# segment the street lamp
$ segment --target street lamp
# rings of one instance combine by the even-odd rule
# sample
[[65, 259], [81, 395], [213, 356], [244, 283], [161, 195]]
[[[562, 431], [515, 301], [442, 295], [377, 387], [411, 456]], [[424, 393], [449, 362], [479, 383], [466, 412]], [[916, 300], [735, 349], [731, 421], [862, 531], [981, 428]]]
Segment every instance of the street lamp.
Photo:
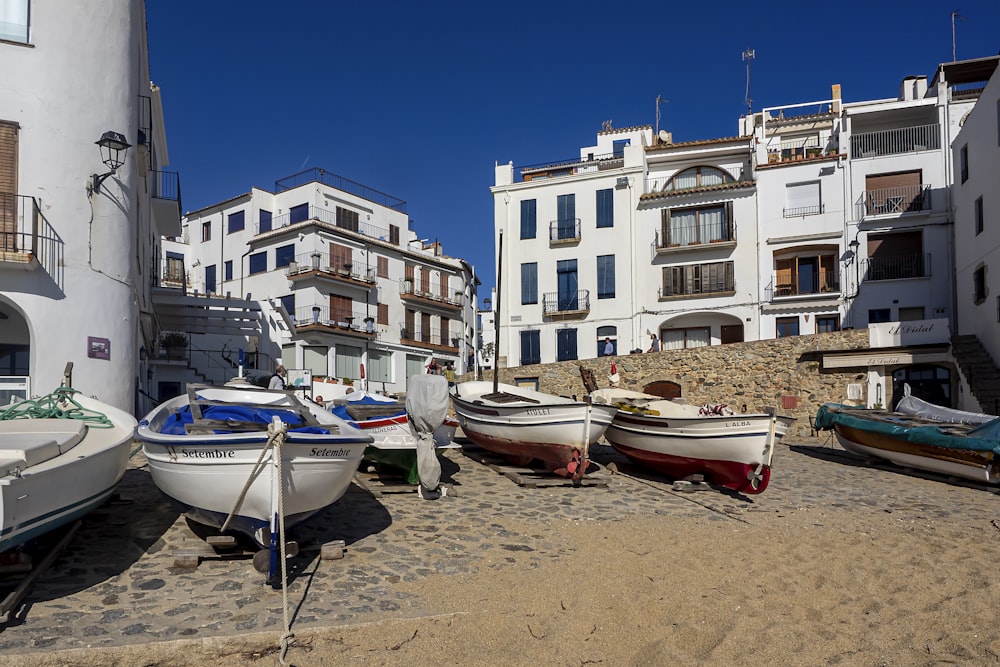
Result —
[[92, 175], [92, 193], [99, 192], [101, 184], [110, 176], [114, 174], [124, 163], [127, 151], [131, 146], [122, 134], [107, 130], [96, 143], [100, 148], [103, 164], [110, 170], [106, 173]]

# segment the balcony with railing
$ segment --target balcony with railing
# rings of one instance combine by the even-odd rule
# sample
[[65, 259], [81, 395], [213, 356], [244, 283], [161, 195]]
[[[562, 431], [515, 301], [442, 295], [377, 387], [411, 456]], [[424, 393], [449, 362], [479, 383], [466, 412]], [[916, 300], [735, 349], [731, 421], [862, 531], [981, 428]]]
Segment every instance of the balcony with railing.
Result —
[[365, 199], [390, 209], [405, 213], [407, 209], [407, 203], [403, 200], [365, 185], [338, 175], [321, 168], [312, 168], [275, 181], [275, 193], [280, 193], [313, 182], [318, 182]]
[[622, 152], [616, 152], [607, 154], [589, 155], [584, 158], [574, 158], [553, 162], [518, 167], [514, 169], [514, 176], [515, 182], [526, 182], [563, 176], [596, 172], [624, 167], [624, 157]]
[[400, 342], [428, 349], [452, 352], [457, 352], [459, 345], [459, 338], [451, 336], [451, 332], [446, 329], [419, 326], [409, 327], [400, 325]]
[[31, 196], [0, 192], [0, 270], [11, 269], [30, 270], [43, 269], [54, 278], [61, 275], [61, 269], [64, 247], [64, 243], [55, 235], [42, 215], [36, 199]]
[[384, 241], [391, 242], [389, 229], [368, 223], [360, 222], [338, 222], [336, 210], [311, 205], [303, 209], [297, 209], [281, 215], [272, 216], [269, 228], [262, 228], [258, 222], [256, 228], [256, 234], [268, 233], [292, 225], [313, 221], [317, 221], [338, 229], [366, 237]]
[[148, 175], [153, 214], [159, 232], [164, 236], [175, 237], [181, 235], [181, 216], [182, 212], [181, 191], [178, 172], [156, 171], [150, 171]]
[[315, 305], [296, 308], [294, 315], [295, 326], [297, 331], [308, 330], [313, 331], [345, 334], [367, 338], [375, 338], [377, 333], [373, 316], [362, 311], [355, 311], [334, 308], [332, 312], [328, 305], [313, 304]]
[[680, 251], [706, 250], [735, 247], [734, 227], [731, 220], [725, 220], [711, 224], [673, 224], [668, 228], [654, 231], [654, 244], [657, 255]]
[[927, 253], [914, 253], [910, 254], [881, 257], [869, 257], [861, 261], [861, 268], [864, 281], [898, 280], [902, 279], [923, 278], [931, 276], [931, 255]]
[[820, 146], [817, 136], [806, 138], [794, 138], [778, 142], [777, 146], [768, 148], [767, 155], [767, 165], [773, 165], [784, 164], [822, 159], [828, 159], [836, 157], [838, 153], [838, 149], [832, 138], [827, 146]]
[[924, 183], [904, 186], [878, 189], [865, 191], [855, 205], [858, 221], [873, 216], [894, 215], [924, 212], [931, 210], [931, 186]]
[[182, 259], [169, 258], [160, 263], [160, 267], [158, 285], [159, 287], [178, 288], [182, 289], [186, 294], [186, 273], [183, 261]]
[[807, 206], [783, 209], [783, 217], [787, 218], [796, 217], [800, 217], [823, 214], [825, 210], [824, 205], [821, 203]]
[[577, 290], [579, 291], [549, 293], [543, 294], [543, 316], [569, 316], [584, 315], [590, 311], [590, 299], [589, 290]]
[[851, 148], [851, 159], [866, 158], [933, 150], [937, 150], [941, 148], [940, 125], [935, 123], [894, 129], [859, 132], [852, 135], [850, 140]]
[[402, 299], [435, 306], [449, 310], [460, 310], [463, 304], [462, 293], [458, 292], [454, 295], [444, 293], [440, 285], [435, 286], [427, 285], [428, 289], [423, 289], [418, 281], [409, 278], [400, 279], [400, 295]]
[[767, 301], [819, 296], [833, 296], [840, 291], [839, 273], [834, 269], [805, 270], [800, 269], [797, 273], [791, 269], [779, 269], [773, 273], [771, 282], [765, 290]]
[[317, 278], [335, 281], [341, 283], [345, 282], [370, 288], [376, 281], [375, 268], [363, 261], [345, 261], [335, 265], [331, 263], [330, 255], [326, 253], [315, 252], [296, 255], [294, 260], [286, 266], [286, 274], [291, 281], [299, 281], [309, 278]]
[[549, 225], [549, 237], [550, 245], [555, 244], [566, 244], [579, 242], [581, 239], [581, 222], [579, 218], [568, 219], [551, 221]]

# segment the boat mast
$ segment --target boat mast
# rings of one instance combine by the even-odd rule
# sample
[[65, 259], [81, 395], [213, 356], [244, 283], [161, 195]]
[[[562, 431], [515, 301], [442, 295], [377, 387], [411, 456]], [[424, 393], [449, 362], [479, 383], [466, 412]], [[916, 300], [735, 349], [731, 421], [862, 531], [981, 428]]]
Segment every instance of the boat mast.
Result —
[[494, 363], [493, 392], [495, 395], [498, 391], [499, 365], [500, 323], [500, 305], [502, 301], [501, 290], [502, 280], [503, 254], [503, 230], [499, 230], [498, 257], [497, 284], [497, 291], [495, 301], [494, 323], [495, 333], [494, 356]]

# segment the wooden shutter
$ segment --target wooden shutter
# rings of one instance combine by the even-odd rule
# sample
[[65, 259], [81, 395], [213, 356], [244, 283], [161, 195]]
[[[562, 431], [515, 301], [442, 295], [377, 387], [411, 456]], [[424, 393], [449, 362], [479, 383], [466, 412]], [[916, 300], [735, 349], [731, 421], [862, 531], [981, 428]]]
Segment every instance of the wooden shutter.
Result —
[[346, 269], [349, 271], [353, 263], [352, 256], [352, 251], [350, 247], [330, 242], [330, 264], [333, 271], [338, 272]]
[[664, 209], [661, 213], [661, 247], [665, 247], [671, 244], [670, 226], [671, 220], [671, 214], [670, 209]]
[[330, 294], [330, 320], [334, 323], [346, 322], [346, 318], [352, 316], [353, 303], [351, 298], [346, 296]]
[[389, 325], [389, 313], [388, 304], [384, 303], [379, 303], [377, 306], [377, 318], [378, 324], [383, 325]]
[[421, 270], [420, 286], [419, 288], [421, 292], [426, 293], [430, 292], [430, 270], [425, 267], [424, 266]]
[[448, 289], [449, 291], [448, 279], [448, 275], [443, 272], [440, 275], [440, 295], [442, 299], [447, 300], [449, 297]]
[[0, 121], [0, 250], [14, 250], [17, 246], [17, 182], [18, 160], [18, 124], [9, 122]]
[[388, 278], [388, 258], [380, 256], [377, 259], [377, 273], [379, 277]]

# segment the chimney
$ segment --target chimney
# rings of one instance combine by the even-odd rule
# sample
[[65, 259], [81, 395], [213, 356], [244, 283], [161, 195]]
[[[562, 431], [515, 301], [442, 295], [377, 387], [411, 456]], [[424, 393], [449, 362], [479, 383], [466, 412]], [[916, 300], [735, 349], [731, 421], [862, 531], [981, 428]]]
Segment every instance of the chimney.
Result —
[[907, 76], [902, 81], [900, 85], [900, 90], [898, 98], [901, 101], [911, 101], [915, 99], [914, 94], [915, 90], [915, 80], [919, 77], [913, 76]]
[[831, 95], [832, 100], [831, 111], [836, 114], [839, 114], [841, 110], [841, 84], [832, 84]]
[[916, 76], [914, 83], [914, 99], [921, 99], [926, 96], [928, 88], [927, 76], [923, 75], [924, 76]]

